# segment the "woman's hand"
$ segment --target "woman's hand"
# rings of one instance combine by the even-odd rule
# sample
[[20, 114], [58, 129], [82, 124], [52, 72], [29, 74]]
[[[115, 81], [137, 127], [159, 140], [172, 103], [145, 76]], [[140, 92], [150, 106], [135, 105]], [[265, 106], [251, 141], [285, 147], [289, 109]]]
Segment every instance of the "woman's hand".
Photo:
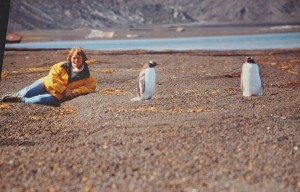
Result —
[[72, 97], [74, 97], [78, 96], [78, 93], [74, 90], [72, 90]]
[[64, 92], [64, 96], [68, 98], [72, 98], [78, 96], [78, 93], [75, 91], [71, 89], [67, 88]]

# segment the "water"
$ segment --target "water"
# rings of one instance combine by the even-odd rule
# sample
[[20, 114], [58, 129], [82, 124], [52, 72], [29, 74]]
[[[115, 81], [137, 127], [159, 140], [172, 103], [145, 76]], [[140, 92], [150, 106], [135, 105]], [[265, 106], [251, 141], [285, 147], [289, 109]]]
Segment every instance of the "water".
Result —
[[287, 48], [300, 48], [300, 33], [278, 33], [276, 34], [245, 35], [225, 36], [199, 37], [181, 38], [153, 39], [133, 39], [119, 40], [115, 39], [111, 40], [92, 40], [70, 41], [33, 42], [28, 42], [12, 44], [6, 44], [5, 48], [30, 48], [35, 49], [46, 48], [72, 48], [76, 46], [80, 46], [87, 50], [239, 50], [262, 49]]

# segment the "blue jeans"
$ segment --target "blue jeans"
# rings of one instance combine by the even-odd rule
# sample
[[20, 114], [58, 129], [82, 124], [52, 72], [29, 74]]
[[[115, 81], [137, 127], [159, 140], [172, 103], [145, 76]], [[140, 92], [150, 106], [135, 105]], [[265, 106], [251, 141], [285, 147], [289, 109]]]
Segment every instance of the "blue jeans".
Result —
[[18, 96], [19, 94], [22, 98], [21, 99], [22, 102], [30, 104], [39, 104], [51, 106], [60, 106], [60, 102], [57, 98], [53, 96], [49, 93], [47, 91], [45, 88], [44, 84], [41, 79], [39, 79], [32, 84], [24, 88], [18, 92]]

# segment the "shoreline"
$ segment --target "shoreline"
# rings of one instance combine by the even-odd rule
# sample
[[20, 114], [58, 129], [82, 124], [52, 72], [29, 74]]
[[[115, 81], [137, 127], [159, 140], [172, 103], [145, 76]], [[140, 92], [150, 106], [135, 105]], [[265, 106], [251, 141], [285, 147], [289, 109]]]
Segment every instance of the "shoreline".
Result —
[[[117, 40], [126, 39], [146, 39], [169, 38], [196, 37], [222, 36], [239, 35], [269, 34], [278, 33], [285, 33], [300, 32], [300, 25], [295, 24], [293, 25], [285, 24], [287, 25], [279, 25], [279, 26], [270, 24], [268, 25], [246, 25], [232, 24], [232, 26], [221, 25], [201, 26], [186, 25], [168, 26], [159, 27], [157, 26], [148, 27], [130, 28], [100, 28], [96, 29], [84, 28], [69, 30], [43, 30], [39, 29], [31, 30], [23, 30], [9, 31], [7, 32], [15, 33], [23, 37], [21, 42], [31, 42], [54, 41], [63, 41], [86, 40], [94, 40], [119, 39]], [[113, 37], [100, 37], [99, 32], [100, 33], [107, 34], [113, 33]], [[92, 34], [92, 30], [94, 30], [94, 34]], [[99, 35], [99, 37], [95, 36]]]

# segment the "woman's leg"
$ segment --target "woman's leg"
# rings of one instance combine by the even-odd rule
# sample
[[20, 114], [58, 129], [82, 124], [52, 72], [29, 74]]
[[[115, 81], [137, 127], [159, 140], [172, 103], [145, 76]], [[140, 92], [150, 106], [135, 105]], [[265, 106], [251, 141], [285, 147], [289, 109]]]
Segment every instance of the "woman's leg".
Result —
[[60, 106], [60, 101], [55, 97], [48, 93], [43, 93], [45, 94], [42, 94], [28, 98], [26, 97], [22, 97], [22, 102], [29, 104], [39, 104], [51, 106]]
[[44, 84], [41, 79], [39, 79], [32, 84], [24, 88], [18, 92], [18, 95], [22, 97], [21, 100], [22, 102], [32, 104], [40, 104], [52, 106], [60, 106], [60, 103], [58, 99], [46, 91]]
[[17, 93], [13, 92], [9, 92], [4, 94], [1, 99], [2, 102], [24, 102], [24, 97], [32, 97], [40, 94], [47, 93], [47, 91], [46, 91], [43, 83], [42, 80], [39, 79], [32, 84], [24, 88]]
[[40, 79], [36, 81], [30, 85], [22, 89], [18, 92], [18, 96], [19, 94], [20, 96], [29, 98], [35, 96], [36, 96], [40, 94], [47, 93], [46, 88], [45, 90], [44, 84], [41, 79]]

